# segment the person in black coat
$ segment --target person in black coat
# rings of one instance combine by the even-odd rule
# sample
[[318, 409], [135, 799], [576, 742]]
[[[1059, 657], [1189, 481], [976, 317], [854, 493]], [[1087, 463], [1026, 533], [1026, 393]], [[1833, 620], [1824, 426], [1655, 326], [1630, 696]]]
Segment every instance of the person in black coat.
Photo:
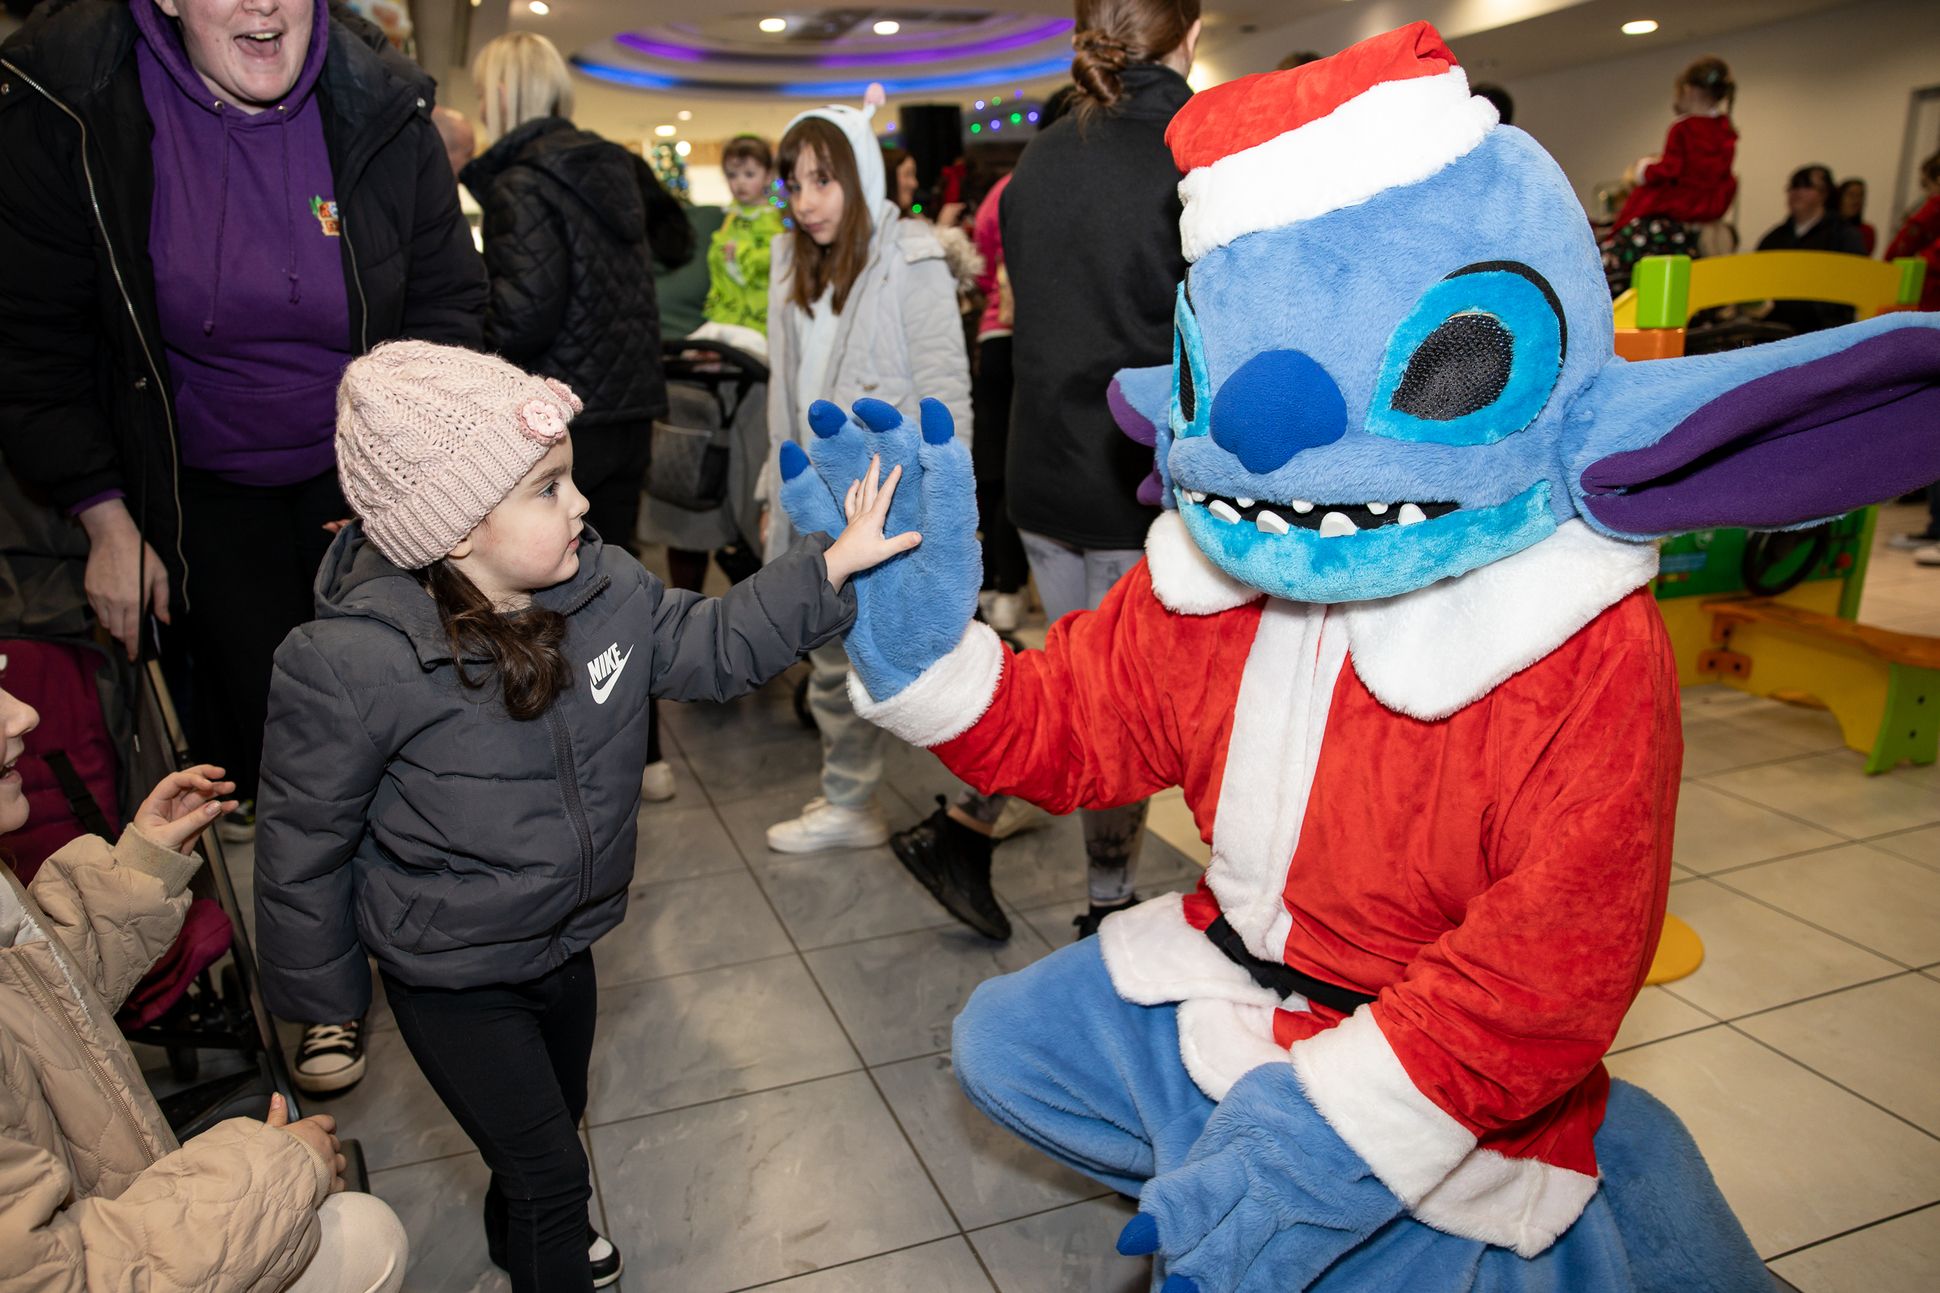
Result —
[[653, 422], [667, 411], [649, 224], [650, 208], [662, 240], [693, 237], [683, 215], [643, 161], [615, 143], [572, 125], [573, 93], [565, 62], [548, 40], [531, 32], [498, 37], [479, 52], [472, 72], [491, 145], [459, 176], [483, 209], [484, 256], [491, 289], [484, 322], [485, 346], [529, 371], [566, 382], [582, 398], [586, 410], [575, 422], [575, 482], [591, 503], [590, 522], [606, 542], [632, 550]]
[[[1800, 167], [1791, 175], [1787, 188], [1788, 217], [1766, 233], [1757, 244], [1757, 251], [1814, 251], [1866, 255], [1861, 234], [1831, 206], [1835, 186], [1830, 169], [1817, 163]], [[1775, 302], [1765, 318], [1789, 326], [1799, 334], [1851, 323], [1855, 317], [1852, 307], [1822, 302], [1783, 300]]]
[[[181, 449], [175, 395], [158, 308], [157, 269], [169, 256], [148, 241], [156, 179], [150, 144], [153, 129], [137, 68], [137, 25], [126, 0], [51, 0], [0, 47], [0, 347], [0, 457], [39, 498], [78, 517], [91, 538], [86, 585], [99, 620], [134, 655], [146, 611], [166, 620], [193, 607], [198, 572], [215, 598], [220, 572], [191, 569], [183, 534]], [[332, 170], [347, 181], [332, 195], [342, 216], [346, 357], [400, 336], [476, 346], [485, 280], [429, 117], [434, 86], [423, 72], [392, 49], [377, 28], [348, 11], [331, 9], [326, 54], [314, 90]], [[299, 619], [308, 615], [308, 571], [299, 582]]]
[[[1153, 468], [1152, 451], [1122, 434], [1107, 405], [1108, 384], [1118, 369], [1168, 364], [1171, 360], [1175, 292], [1187, 269], [1180, 242], [1180, 176], [1163, 136], [1173, 116], [1192, 94], [1186, 80], [1201, 27], [1199, 0], [1078, 0], [1073, 45], [1074, 109], [1026, 146], [999, 205], [1001, 244], [1014, 302], [1012, 405], [1004, 475], [1008, 515], [1019, 531], [1047, 620], [1098, 605], [1112, 585], [1142, 557], [1146, 532], [1161, 510], [1138, 501], [1139, 486]], [[959, 918], [992, 938], [1009, 934], [988, 882], [994, 838], [1007, 823], [1003, 799], [966, 795], [890, 839], [897, 857]], [[1093, 933], [1106, 914], [1130, 906], [1147, 805], [1084, 812], [1090, 907], [1075, 923], [1081, 936]]]

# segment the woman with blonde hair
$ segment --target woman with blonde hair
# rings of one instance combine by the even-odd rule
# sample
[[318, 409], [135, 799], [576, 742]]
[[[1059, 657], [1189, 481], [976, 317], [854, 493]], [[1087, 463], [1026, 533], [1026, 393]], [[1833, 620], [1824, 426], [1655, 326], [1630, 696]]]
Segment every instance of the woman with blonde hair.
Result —
[[[675, 262], [691, 254], [693, 235], [680, 209], [642, 160], [618, 144], [573, 126], [574, 88], [566, 62], [551, 41], [535, 33], [514, 31], [488, 42], [475, 57], [471, 73], [488, 148], [459, 175], [483, 209], [483, 251], [490, 289], [484, 324], [484, 346], [530, 372], [565, 382], [581, 397], [586, 410], [575, 419], [575, 481], [590, 503], [589, 522], [606, 542], [637, 552], [636, 534], [653, 422], [668, 411], [653, 268], [654, 254]], [[651, 800], [674, 795], [673, 771], [660, 755], [657, 718], [650, 723], [650, 760], [641, 790]]]

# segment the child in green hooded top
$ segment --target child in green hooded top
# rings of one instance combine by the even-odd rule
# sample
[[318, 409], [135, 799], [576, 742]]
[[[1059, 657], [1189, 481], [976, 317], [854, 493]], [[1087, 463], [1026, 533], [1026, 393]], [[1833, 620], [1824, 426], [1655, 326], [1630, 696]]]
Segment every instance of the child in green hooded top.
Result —
[[[710, 288], [703, 312], [709, 324], [751, 329], [765, 339], [766, 332], [771, 241], [785, 229], [780, 211], [771, 200], [773, 162], [768, 143], [753, 134], [732, 138], [723, 149], [722, 165], [733, 200], [722, 225], [711, 237], [708, 253]], [[720, 340], [738, 344], [732, 335], [719, 335]]]

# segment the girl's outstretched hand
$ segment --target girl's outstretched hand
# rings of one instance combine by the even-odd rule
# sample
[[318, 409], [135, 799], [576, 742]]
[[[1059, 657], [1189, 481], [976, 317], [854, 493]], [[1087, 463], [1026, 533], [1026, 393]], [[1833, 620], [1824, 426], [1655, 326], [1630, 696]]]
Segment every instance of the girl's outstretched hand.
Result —
[[222, 801], [221, 796], [233, 793], [236, 787], [232, 781], [220, 780], [224, 769], [210, 765], [199, 765], [164, 778], [135, 811], [131, 825], [154, 843], [184, 854], [192, 851], [204, 828], [237, 807], [234, 801]]
[[867, 476], [850, 483], [842, 505], [848, 524], [824, 555], [830, 585], [839, 592], [848, 578], [918, 546], [922, 535], [912, 530], [889, 538], [882, 533], [902, 472], [900, 465], [892, 469], [885, 480], [881, 475], [881, 455], [871, 457]]

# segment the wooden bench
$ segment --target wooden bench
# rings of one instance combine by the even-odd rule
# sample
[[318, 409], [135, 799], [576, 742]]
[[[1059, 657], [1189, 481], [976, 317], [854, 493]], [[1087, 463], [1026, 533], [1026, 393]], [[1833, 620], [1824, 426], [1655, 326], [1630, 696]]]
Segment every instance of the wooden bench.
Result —
[[1699, 654], [1698, 671], [1760, 696], [1807, 694], [1823, 704], [1837, 718], [1847, 745], [1868, 756], [1865, 771], [1870, 774], [1887, 771], [1902, 761], [1932, 765], [1940, 751], [1940, 638], [1901, 633], [1865, 625], [1771, 599], [1726, 599], [1704, 602], [1711, 616], [1713, 648]]

